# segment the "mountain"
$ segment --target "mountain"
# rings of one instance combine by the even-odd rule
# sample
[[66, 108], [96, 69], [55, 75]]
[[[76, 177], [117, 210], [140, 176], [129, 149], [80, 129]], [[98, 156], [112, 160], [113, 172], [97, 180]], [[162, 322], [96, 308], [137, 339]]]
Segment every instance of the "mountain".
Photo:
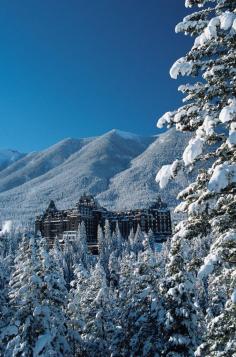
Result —
[[13, 163], [20, 159], [20, 158], [24, 157], [25, 154], [19, 152], [14, 150], [0, 150], [0, 172]]
[[64, 140], [41, 152], [33, 152], [26, 155], [9, 166], [4, 170], [0, 172], [0, 192], [6, 191], [21, 185], [25, 183], [46, 173], [52, 169], [64, 163], [71, 155], [79, 150], [93, 140], [93, 138], [85, 139], [74, 139], [68, 138]]
[[107, 207], [113, 209], [114, 207], [119, 210], [126, 209], [130, 209], [134, 207], [146, 207], [148, 203], [154, 199], [160, 194], [163, 200], [165, 200], [172, 207], [176, 202], [175, 198], [179, 190], [186, 185], [186, 179], [182, 178], [182, 181], [177, 183], [170, 182], [165, 190], [161, 191], [155, 181], [156, 174], [162, 166], [173, 162], [177, 158], [181, 158], [184, 149], [189, 139], [189, 134], [185, 134], [178, 132], [174, 129], [171, 129], [166, 132], [158, 136], [154, 142], [141, 154], [130, 162], [129, 168], [115, 175], [110, 181], [108, 189], [98, 194], [97, 198]]
[[[156, 137], [144, 137], [116, 130], [112, 130], [99, 137], [84, 139], [67, 139], [41, 152], [26, 155], [0, 172], [0, 214], [1, 220], [10, 219], [22, 221], [34, 220], [35, 215], [42, 212], [47, 205], [50, 199], [54, 200], [59, 208], [67, 208], [73, 206], [84, 192], [92, 194], [98, 198], [100, 203], [110, 209], [117, 209], [143, 207], [149, 204], [160, 192], [155, 180], [156, 171], [164, 164], [172, 162], [176, 157], [181, 155], [187, 139], [181, 134], [172, 129], [167, 132]], [[181, 183], [169, 185], [165, 191], [161, 192], [161, 196], [172, 206], [175, 201], [175, 196]]]

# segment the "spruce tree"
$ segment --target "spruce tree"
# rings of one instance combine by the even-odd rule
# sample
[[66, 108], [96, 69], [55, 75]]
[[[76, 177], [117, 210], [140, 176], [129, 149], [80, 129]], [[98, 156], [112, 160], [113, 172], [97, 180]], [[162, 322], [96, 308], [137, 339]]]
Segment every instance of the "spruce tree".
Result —
[[121, 262], [119, 290], [119, 297], [117, 300], [117, 309], [115, 310], [117, 328], [115, 330], [112, 346], [114, 351], [114, 356], [160, 356], [160, 352], [163, 344], [162, 333], [162, 329], [164, 314], [161, 295], [159, 292], [159, 273], [156, 259], [149, 245], [148, 240], [144, 242], [145, 251], [139, 253], [138, 260], [134, 254], [124, 256]]
[[85, 285], [83, 291], [80, 289], [81, 293], [77, 295], [79, 300], [78, 308], [81, 314], [84, 324], [81, 334], [82, 340], [84, 344], [84, 354], [90, 356], [109, 356], [109, 348], [111, 341], [111, 337], [113, 329], [112, 306], [111, 308], [112, 299], [110, 299], [110, 294], [104, 269], [98, 262], [87, 280], [86, 288]]
[[[183, 106], [176, 111], [166, 113], [158, 122], [159, 127], [166, 124], [170, 127], [175, 126], [177, 130], [192, 132], [192, 136], [181, 160], [177, 160], [158, 173], [157, 180], [163, 187], [163, 172], [170, 178], [175, 178], [181, 172], [197, 167], [198, 174], [195, 180], [177, 196], [183, 201], [176, 210], [187, 214], [187, 219], [180, 223], [172, 244], [172, 260], [181, 255], [181, 239], [193, 240], [196, 236], [213, 239], [201, 262], [195, 265], [186, 258], [180, 268], [182, 273], [191, 267], [195, 272], [199, 271], [198, 277], [204, 280], [205, 287], [208, 292], [208, 300], [209, 308], [206, 315], [206, 332], [203, 343], [195, 354], [209, 357], [218, 356], [231, 356], [235, 348], [232, 329], [235, 312], [235, 304], [231, 298], [235, 287], [235, 259], [236, 245], [235, 241], [236, 225], [236, 95], [235, 87], [236, 81], [235, 71], [236, 63], [236, 0], [186, 0], [185, 5], [189, 7], [197, 6], [203, 7], [210, 3], [210, 7], [203, 8], [185, 17], [183, 21], [176, 26], [176, 32], [181, 32], [196, 37], [193, 46], [185, 56], [176, 61], [170, 71], [171, 77], [175, 79], [179, 76], [192, 76], [198, 79], [194, 83], [179, 86], [179, 90], [186, 95]], [[209, 294], [210, 289], [214, 286], [213, 293]], [[220, 328], [219, 323], [224, 324]]]
[[200, 340], [198, 338], [199, 334], [197, 312], [194, 302], [195, 302], [195, 297], [194, 293], [195, 283], [193, 273], [186, 271], [184, 260], [184, 253], [177, 233], [173, 238], [167, 262], [166, 261], [165, 272], [160, 288], [164, 302], [164, 310], [163, 341], [162, 356], [170, 357], [174, 356], [189, 357], [194, 356], [194, 352], [198, 345]]
[[133, 242], [132, 246], [132, 250], [136, 256], [137, 258], [138, 256], [138, 254], [144, 250], [143, 242], [144, 240], [144, 236], [142, 231], [141, 230], [140, 225], [138, 225], [137, 228], [136, 233], [135, 233]]
[[40, 302], [34, 312], [34, 316], [41, 321], [41, 332], [35, 344], [34, 351], [35, 356], [40, 355], [53, 355], [61, 357], [70, 354], [69, 336], [68, 329], [68, 318], [66, 314], [67, 299], [68, 297], [65, 281], [56, 262], [53, 257], [49, 254], [46, 240], [43, 237], [40, 242], [40, 250], [41, 270], [40, 274], [42, 282]]
[[15, 262], [14, 270], [11, 276], [9, 287], [9, 295], [10, 303], [9, 307], [12, 313], [12, 317], [8, 325], [2, 334], [2, 339], [3, 343], [6, 342], [6, 346], [4, 354], [7, 357], [20, 355], [25, 356], [32, 356], [34, 349], [40, 330], [38, 322], [34, 315], [36, 309], [40, 301], [40, 294], [42, 283], [42, 281], [39, 275], [40, 269], [40, 265], [36, 243], [33, 237], [30, 238], [25, 234], [21, 242]]
[[85, 223], [83, 222], [81, 222], [78, 232], [79, 234], [79, 249], [80, 257], [79, 255], [80, 260], [86, 268], [88, 268], [90, 263], [90, 255], [88, 247], [87, 237]]

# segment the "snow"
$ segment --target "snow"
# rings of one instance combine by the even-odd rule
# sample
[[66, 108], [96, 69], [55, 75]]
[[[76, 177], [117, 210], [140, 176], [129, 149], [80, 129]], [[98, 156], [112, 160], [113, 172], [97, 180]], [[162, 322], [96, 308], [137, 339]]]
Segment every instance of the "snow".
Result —
[[211, 40], [212, 38], [216, 38], [217, 36], [217, 28], [216, 30], [217, 24], [218, 26], [220, 22], [218, 17], [211, 19], [207, 27], [205, 28], [204, 33], [207, 40]]
[[236, 32], [236, 19], [235, 19], [232, 25], [232, 29]]
[[203, 123], [202, 126], [199, 127], [196, 132], [198, 138], [205, 138], [205, 136], [209, 136], [213, 135], [214, 131], [214, 127], [215, 123], [213, 118], [211, 118], [208, 114], [205, 118]]
[[231, 98], [228, 102], [229, 105], [223, 108], [220, 113], [219, 118], [219, 120], [223, 123], [229, 122], [230, 121], [234, 119], [235, 121], [236, 117], [236, 100], [234, 97], [232, 100]]
[[11, 220], [7, 220], [3, 223], [2, 230], [0, 232], [0, 237], [4, 235], [5, 234], [9, 233], [11, 231], [12, 227], [12, 222]]
[[2, 164], [12, 163], [17, 160], [25, 154], [18, 153], [20, 152], [13, 150], [0, 150], [0, 168]]
[[41, 306], [36, 306], [33, 312], [33, 316], [37, 316], [41, 314], [42, 313], [42, 309]]
[[236, 288], [235, 288], [231, 296], [231, 301], [234, 303], [232, 304], [236, 304]]
[[118, 129], [113, 129], [112, 131], [111, 129], [111, 133], [115, 133], [121, 137], [125, 139], [132, 140], [139, 140], [142, 138], [138, 135], [130, 132], [123, 131]]
[[10, 325], [2, 332], [1, 337], [2, 339], [6, 337], [4, 336], [16, 336], [18, 333], [18, 327], [15, 325]]
[[202, 153], [204, 142], [205, 141], [200, 138], [197, 137], [190, 140], [188, 145], [184, 151], [183, 155], [183, 159], [185, 164], [185, 166], [192, 164], [197, 157]]
[[229, 147], [232, 147], [236, 145], [236, 122], [232, 122], [234, 123], [231, 123], [230, 127], [229, 136], [227, 140], [227, 145], [228, 143]]
[[208, 189], [212, 192], [220, 192], [224, 189], [229, 185], [236, 182], [236, 164], [229, 164], [226, 162], [222, 164], [215, 167], [212, 175], [208, 185]]
[[215, 265], [218, 261], [219, 260], [218, 256], [213, 254], [209, 254], [205, 259], [204, 261], [204, 265], [202, 265], [198, 273], [198, 278], [200, 279], [204, 279], [208, 277], [208, 275], [209, 275], [213, 272]]
[[176, 79], [177, 79], [178, 75], [183, 75], [181, 76], [189, 75], [191, 74], [193, 67], [193, 62], [191, 61], [187, 61], [185, 57], [181, 57], [183, 58], [178, 59], [172, 66], [170, 70], [170, 74], [171, 78]]
[[213, 77], [218, 73], [219, 73], [225, 69], [226, 68], [222, 65], [215, 65], [210, 68], [211, 69], [206, 70], [203, 74], [203, 78], [206, 79], [209, 77]]
[[217, 32], [218, 28], [225, 31], [231, 30], [232, 27], [234, 29], [235, 14], [228, 11], [226, 11], [226, 12], [219, 16], [212, 18], [207, 25], [201, 35], [198, 36], [195, 40], [193, 48], [195, 48], [203, 46], [207, 43], [211, 41], [212, 39], [216, 39], [218, 37], [218, 33]]
[[204, 45], [208, 40], [204, 31], [200, 36], [196, 37], [196, 39], [195, 39], [193, 48], [195, 48], [199, 47], [204, 46]]
[[39, 355], [48, 343], [50, 343], [52, 338], [50, 334], [47, 333], [43, 335], [40, 335], [37, 341], [34, 349], [33, 354], [34, 357], [39, 356]]
[[226, 31], [230, 29], [232, 27], [235, 17], [235, 15], [231, 12], [227, 11], [224, 13], [219, 17], [220, 21], [220, 27], [221, 29]]
[[157, 122], [157, 127], [159, 128], [163, 128], [164, 126], [165, 125], [170, 123], [171, 122], [171, 118], [172, 118], [171, 112], [166, 112]]
[[156, 181], [159, 185], [161, 189], [165, 188], [169, 181], [172, 176], [172, 172], [171, 167], [173, 165], [163, 165], [157, 174], [156, 177]]
[[236, 232], [235, 230], [231, 230], [222, 236], [222, 240], [225, 242], [234, 241], [236, 242]]
[[163, 248], [163, 243], [156, 243], [155, 241], [154, 246], [154, 251], [157, 252], [161, 252]]

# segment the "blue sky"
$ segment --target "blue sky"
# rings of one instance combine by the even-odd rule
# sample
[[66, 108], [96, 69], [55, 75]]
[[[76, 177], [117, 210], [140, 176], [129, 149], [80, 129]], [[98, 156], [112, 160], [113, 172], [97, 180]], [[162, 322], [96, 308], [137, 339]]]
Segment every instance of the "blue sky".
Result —
[[193, 42], [182, 34], [176, 35], [174, 31], [175, 24], [181, 20], [188, 12], [184, 6], [184, 0], [69, 0], [3, 0], [1, 4], [0, 21], [0, 42], [1, 46], [0, 67], [0, 148], [12, 148], [26, 152], [45, 148], [66, 137], [82, 137], [98, 135], [114, 128], [146, 135], [157, 134], [156, 119], [166, 111], [178, 107], [181, 103], [181, 97], [177, 90], [179, 83], [169, 78], [169, 68], [177, 58], [183, 56]]

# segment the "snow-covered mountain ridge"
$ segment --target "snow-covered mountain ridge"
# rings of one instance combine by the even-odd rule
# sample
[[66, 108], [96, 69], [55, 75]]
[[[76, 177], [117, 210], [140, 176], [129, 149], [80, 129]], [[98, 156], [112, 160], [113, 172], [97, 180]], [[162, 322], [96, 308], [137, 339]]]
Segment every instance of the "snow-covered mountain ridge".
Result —
[[[177, 156], [181, 156], [185, 145], [183, 135], [178, 133], [173, 129], [156, 137], [144, 137], [114, 129], [101, 136], [84, 139], [66, 139], [41, 152], [35, 152], [25, 155], [6, 167], [0, 173], [0, 212], [1, 220], [9, 219], [18, 220], [19, 216], [24, 221], [33, 220], [36, 214], [44, 210], [50, 199], [54, 199], [59, 208], [72, 207], [84, 192], [92, 194], [98, 198], [100, 203], [110, 209], [121, 209], [147, 206], [159, 193], [159, 188], [155, 181], [156, 172], [164, 164], [172, 162]], [[175, 196], [179, 185], [171, 183], [161, 195], [171, 206], [175, 200]]]
[[25, 154], [19, 152], [15, 150], [6, 149], [4, 150], [0, 150], [0, 171], [4, 169], [8, 166], [15, 162], [21, 158], [24, 157]]

